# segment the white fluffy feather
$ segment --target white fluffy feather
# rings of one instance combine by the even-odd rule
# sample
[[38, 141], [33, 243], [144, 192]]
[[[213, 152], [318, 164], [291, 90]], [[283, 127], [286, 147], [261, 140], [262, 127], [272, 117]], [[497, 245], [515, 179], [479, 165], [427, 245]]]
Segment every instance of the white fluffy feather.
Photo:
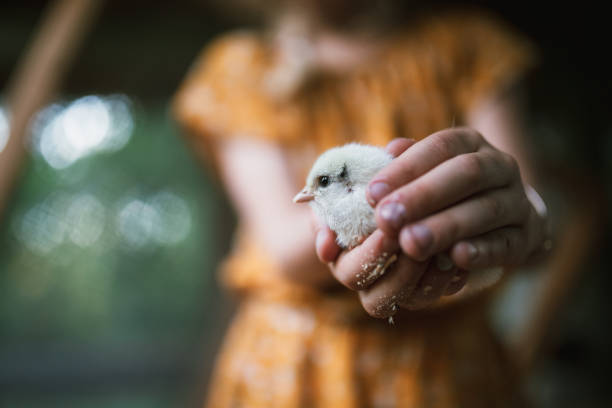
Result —
[[[392, 160], [392, 156], [380, 147], [353, 143], [330, 149], [322, 154], [315, 162], [307, 178], [305, 190], [314, 196], [310, 204], [315, 211], [337, 235], [337, 241], [340, 246], [349, 248], [355, 246], [376, 229], [374, 211], [367, 202], [365, 193], [367, 185], [374, 175]], [[329, 184], [324, 187], [321, 183], [322, 177], [329, 177]], [[343, 171], [347, 172], [342, 178]]]

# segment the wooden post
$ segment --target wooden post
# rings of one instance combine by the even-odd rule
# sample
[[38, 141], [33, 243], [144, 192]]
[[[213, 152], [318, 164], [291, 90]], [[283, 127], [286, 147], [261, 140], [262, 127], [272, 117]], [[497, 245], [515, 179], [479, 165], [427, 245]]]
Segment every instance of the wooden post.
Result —
[[101, 0], [56, 0], [47, 9], [30, 45], [22, 56], [9, 82], [5, 93], [10, 126], [9, 139], [4, 149], [0, 154], [0, 221], [22, 166], [26, 153], [25, 147], [30, 117], [48, 102], [58, 89], [62, 79], [100, 8]]

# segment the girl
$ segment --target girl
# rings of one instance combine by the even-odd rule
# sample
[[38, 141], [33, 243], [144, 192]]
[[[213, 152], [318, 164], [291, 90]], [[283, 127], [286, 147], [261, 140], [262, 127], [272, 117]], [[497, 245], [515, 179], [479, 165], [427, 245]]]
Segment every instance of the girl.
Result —
[[[241, 219], [233, 252], [221, 269], [222, 282], [242, 295], [242, 301], [219, 356], [208, 400], [207, 407], [468, 407], [517, 406], [511, 369], [487, 325], [486, 303], [500, 275], [475, 283], [470, 281], [470, 270], [522, 264], [540, 251], [544, 241], [545, 212], [534, 191], [525, 185], [529, 175], [521, 146], [515, 105], [507, 92], [532, 62], [532, 49], [521, 37], [486, 15], [468, 12], [414, 15], [400, 27], [394, 22], [401, 12], [377, 9], [378, 2], [295, 2], [284, 5], [268, 32], [234, 32], [215, 41], [201, 55], [176, 96], [175, 110], [178, 120], [189, 130], [195, 150], [212, 161]], [[385, 146], [397, 158], [377, 175], [369, 186], [368, 199], [376, 209], [378, 229], [359, 246], [347, 252], [335, 246], [333, 232], [314, 221], [309, 208], [291, 203], [315, 157], [325, 149], [351, 141]], [[394, 252], [399, 256], [384, 275], [365, 288], [355, 285], [363, 265]], [[454, 263], [441, 265], [430, 260], [439, 252], [447, 252]], [[382, 319], [396, 313], [392, 327]]]

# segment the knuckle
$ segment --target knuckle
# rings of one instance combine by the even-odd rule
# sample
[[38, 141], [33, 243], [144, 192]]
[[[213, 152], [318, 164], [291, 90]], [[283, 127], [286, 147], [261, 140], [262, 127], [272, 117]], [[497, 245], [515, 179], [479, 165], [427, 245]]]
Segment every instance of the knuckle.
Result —
[[470, 183], [474, 183], [479, 185], [481, 182], [484, 169], [485, 166], [484, 159], [480, 156], [476, 154], [465, 154], [462, 159], [462, 168], [465, 176]]
[[449, 131], [443, 131], [434, 135], [432, 142], [435, 149], [442, 157], [452, 157], [457, 149], [457, 143], [458, 141], [455, 132]]
[[506, 215], [507, 211], [502, 201], [497, 197], [489, 195], [484, 195], [486, 196], [481, 197], [481, 203], [485, 210], [488, 215], [493, 219], [497, 219], [502, 218]]
[[423, 211], [436, 201], [435, 193], [431, 185], [421, 182], [417, 182], [410, 186], [411, 191], [409, 195], [415, 198], [408, 200], [402, 195], [399, 196], [399, 201], [403, 203], [408, 213], [413, 217], [417, 217], [423, 213]]
[[459, 238], [462, 232], [461, 222], [459, 220], [456, 216], [449, 213], [440, 215], [440, 223], [438, 228], [432, 226], [430, 229], [432, 232], [434, 244], [431, 246], [441, 250], [446, 244], [454, 241]]
[[501, 160], [503, 164], [511, 176], [516, 177], [514, 176], [520, 175], [520, 171], [519, 166], [517, 161], [512, 155], [505, 153], [501, 152]]
[[467, 141], [471, 148], [480, 144], [484, 141], [484, 139], [480, 132], [473, 128], [467, 127], [462, 128], [462, 129], [466, 143]]
[[456, 142], [461, 143], [464, 148], [468, 151], [476, 151], [480, 145], [482, 145], [485, 141], [482, 135], [475, 129], [467, 126], [461, 127], [456, 127], [449, 131], [452, 135]]

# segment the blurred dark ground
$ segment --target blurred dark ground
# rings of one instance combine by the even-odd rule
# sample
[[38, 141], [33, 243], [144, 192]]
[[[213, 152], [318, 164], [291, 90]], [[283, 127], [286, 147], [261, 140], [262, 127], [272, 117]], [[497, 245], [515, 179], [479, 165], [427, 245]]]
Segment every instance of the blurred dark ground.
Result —
[[[65, 80], [61, 95], [39, 120], [33, 135], [32, 152], [0, 227], [0, 407], [153, 407], [198, 406], [202, 400], [214, 355], [230, 313], [232, 302], [217, 289], [214, 270], [228, 247], [235, 218], [220, 189], [191, 155], [168, 111], [168, 103], [198, 51], [215, 35], [236, 27], [255, 24], [251, 18], [234, 13], [223, 14], [201, 1], [162, 2], [158, 1], [108, 1]], [[526, 80], [526, 114], [534, 145], [534, 155], [547, 184], [553, 186], [550, 198], [553, 209], [564, 207], [564, 197], [577, 185], [591, 185], [604, 197], [607, 215], [612, 187], [612, 121], [608, 23], [602, 10], [561, 4], [544, 11], [531, 4], [500, 5], [493, 2], [466, 2], [492, 11], [530, 37], [540, 49], [541, 64]], [[579, 278], [550, 329], [526, 387], [538, 407], [612, 407], [612, 394], [606, 382], [608, 368], [612, 366], [609, 289], [612, 285], [611, 262], [603, 256], [612, 251], [608, 216], [601, 216], [602, 241], [593, 247]], [[0, 5], [0, 89], [4, 89], [16, 62], [28, 42], [47, 1], [8, 1]], [[84, 114], [114, 129], [83, 145], [73, 141], [73, 150], [62, 151], [53, 137], [53, 117]]]

